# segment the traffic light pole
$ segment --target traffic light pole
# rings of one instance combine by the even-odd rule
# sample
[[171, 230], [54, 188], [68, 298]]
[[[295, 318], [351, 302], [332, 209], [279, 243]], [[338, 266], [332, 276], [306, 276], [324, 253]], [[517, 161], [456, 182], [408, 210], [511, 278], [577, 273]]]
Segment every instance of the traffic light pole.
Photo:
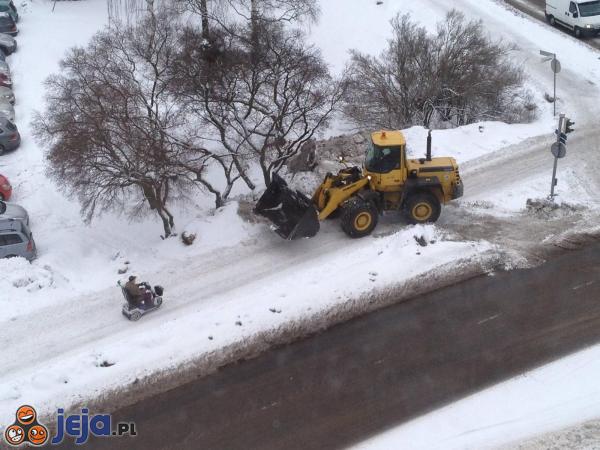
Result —
[[[557, 153], [554, 157], [553, 173], [552, 175], [551, 192], [549, 198], [552, 201], [556, 195], [554, 191], [557, 184], [556, 174], [557, 170], [557, 166], [559, 157]], [[557, 145], [561, 145], [561, 135], [564, 131], [565, 114], [561, 113], [559, 117], [559, 122], [557, 132]]]

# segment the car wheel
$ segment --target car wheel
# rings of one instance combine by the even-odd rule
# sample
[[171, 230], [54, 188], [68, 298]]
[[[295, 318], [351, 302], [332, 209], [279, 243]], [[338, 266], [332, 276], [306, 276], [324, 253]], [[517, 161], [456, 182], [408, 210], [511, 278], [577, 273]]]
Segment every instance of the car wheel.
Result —
[[555, 25], [556, 27], [556, 22], [554, 17], [550, 15], [548, 21], [550, 25], [554, 27]]
[[432, 223], [437, 221], [441, 212], [441, 206], [439, 200], [433, 194], [427, 193], [418, 193], [410, 196], [406, 203], [406, 212], [408, 221], [412, 224]]
[[3, 193], [0, 192], [0, 201], [6, 201], [6, 200]]
[[142, 315], [139, 311], [135, 311], [130, 315], [129, 319], [132, 321], [138, 321], [142, 316]]
[[5, 150], [4, 146], [0, 145], [0, 156], [4, 154], [5, 152]]
[[582, 32], [581, 28], [577, 27], [574, 28], [574, 33], [575, 37], [579, 39], [581, 38], [583, 33]]

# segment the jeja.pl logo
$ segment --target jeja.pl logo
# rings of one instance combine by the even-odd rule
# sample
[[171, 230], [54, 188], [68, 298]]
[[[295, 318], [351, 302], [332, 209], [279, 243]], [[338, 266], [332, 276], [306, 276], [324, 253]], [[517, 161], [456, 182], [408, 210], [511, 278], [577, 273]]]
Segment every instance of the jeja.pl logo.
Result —
[[35, 446], [40, 446], [46, 443], [49, 437], [47, 428], [42, 424], [38, 422], [36, 410], [32, 406], [26, 405], [19, 407], [16, 413], [16, 419], [13, 424], [6, 428], [4, 435], [6, 442], [12, 446], [18, 446], [24, 443], [28, 443]]
[[86, 443], [90, 436], [101, 437], [122, 437], [126, 436], [133, 437], [137, 435], [135, 422], [119, 422], [115, 424], [112, 420], [111, 414], [90, 414], [88, 408], [81, 408], [81, 414], [65, 414], [64, 408], [58, 408], [56, 416], [56, 433], [49, 442], [49, 433], [47, 428], [37, 420], [36, 410], [32, 406], [24, 405], [17, 409], [15, 422], [4, 430], [4, 438], [9, 445], [16, 447], [22, 445], [42, 446], [46, 444], [55, 445], [62, 443], [65, 438], [73, 438], [75, 445], [82, 445]]

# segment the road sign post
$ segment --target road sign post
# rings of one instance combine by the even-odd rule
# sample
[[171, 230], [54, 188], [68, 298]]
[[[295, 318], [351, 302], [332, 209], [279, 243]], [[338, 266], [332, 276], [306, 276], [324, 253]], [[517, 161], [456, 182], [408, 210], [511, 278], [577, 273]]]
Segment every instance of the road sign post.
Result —
[[560, 61], [556, 58], [556, 54], [544, 51], [545, 50], [540, 50], [540, 55], [544, 56], [544, 62], [551, 61], [551, 68], [553, 72], [554, 87], [553, 88], [553, 113], [556, 117], [556, 89], [557, 75], [561, 70], [561, 66]]

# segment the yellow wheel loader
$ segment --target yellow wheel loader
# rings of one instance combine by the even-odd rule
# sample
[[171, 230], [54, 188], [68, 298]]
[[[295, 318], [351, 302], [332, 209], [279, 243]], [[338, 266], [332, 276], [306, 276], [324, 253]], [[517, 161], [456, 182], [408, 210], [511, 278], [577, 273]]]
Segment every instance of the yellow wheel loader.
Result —
[[463, 196], [463, 186], [455, 159], [448, 157], [431, 158], [431, 131], [427, 137], [427, 157], [420, 159], [407, 159], [405, 135], [398, 131], [378, 131], [372, 133], [363, 168], [355, 167], [344, 168], [334, 175], [329, 172], [311, 199], [299, 191], [292, 190], [281, 177], [273, 173], [272, 182], [255, 207], [255, 212], [269, 219], [276, 226], [275, 231], [282, 237], [289, 240], [304, 237], [311, 237], [319, 232], [319, 221], [339, 215], [343, 232], [354, 238], [369, 235], [377, 225], [379, 215], [388, 210], [403, 211], [412, 224], [434, 222], [440, 217], [441, 205]]

